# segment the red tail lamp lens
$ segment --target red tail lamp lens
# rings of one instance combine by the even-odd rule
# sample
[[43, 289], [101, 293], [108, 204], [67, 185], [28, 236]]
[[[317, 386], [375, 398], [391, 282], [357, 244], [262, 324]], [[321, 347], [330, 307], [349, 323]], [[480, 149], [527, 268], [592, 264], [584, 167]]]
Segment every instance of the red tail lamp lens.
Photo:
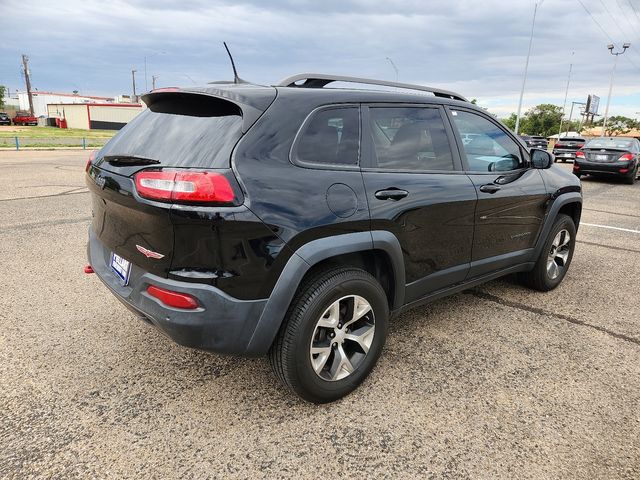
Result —
[[577, 151], [576, 154], [576, 158], [579, 158], [584, 159], [585, 157], [585, 155], [583, 151]]
[[619, 161], [632, 161], [634, 157], [633, 158], [633, 154], [629, 153], [625, 153], [627, 154], [624, 154], [619, 157]]
[[232, 203], [235, 199], [235, 194], [230, 182], [223, 174], [212, 172], [200, 172], [172, 170], [162, 170], [158, 171], [143, 171], [136, 174], [135, 179], [136, 187], [139, 195], [145, 198], [164, 201], [179, 201], [199, 203]]
[[188, 294], [168, 290], [152, 285], [147, 288], [147, 293], [156, 298], [166, 305], [171, 307], [183, 309], [194, 309], [198, 308], [198, 302], [195, 297]]
[[85, 172], [88, 172], [92, 164], [95, 159], [97, 152], [96, 150], [92, 151], [91, 151], [87, 162], [85, 168]]

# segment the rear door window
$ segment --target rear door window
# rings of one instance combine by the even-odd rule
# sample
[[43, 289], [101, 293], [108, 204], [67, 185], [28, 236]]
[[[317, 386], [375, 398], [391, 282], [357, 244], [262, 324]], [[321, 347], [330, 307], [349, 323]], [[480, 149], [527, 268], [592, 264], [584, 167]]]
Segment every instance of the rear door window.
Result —
[[102, 148], [98, 157], [115, 159], [113, 164], [117, 164], [117, 159], [124, 159], [120, 164], [125, 164], [127, 158], [139, 158], [148, 159], [161, 166], [209, 168], [228, 168], [232, 150], [242, 134], [242, 112], [238, 106], [226, 100], [204, 95], [184, 94], [160, 94], [163, 95], [130, 122]]
[[454, 170], [453, 156], [441, 113], [438, 108], [422, 107], [369, 107], [370, 129], [372, 138], [374, 158], [374, 168], [387, 169], [401, 171], [450, 171]]
[[359, 156], [360, 122], [359, 107], [348, 107], [326, 108], [315, 112], [304, 125], [295, 144], [293, 159], [298, 162], [316, 165], [340, 165], [357, 166]]

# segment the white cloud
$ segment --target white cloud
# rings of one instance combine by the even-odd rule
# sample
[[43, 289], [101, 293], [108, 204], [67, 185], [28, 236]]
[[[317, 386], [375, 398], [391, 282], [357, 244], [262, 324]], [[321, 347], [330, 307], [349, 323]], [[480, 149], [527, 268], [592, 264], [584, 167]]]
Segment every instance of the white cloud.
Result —
[[[500, 115], [515, 110], [521, 84], [533, 10], [533, 0], [436, 1], [406, 0], [387, 1], [345, 0], [306, 1], [298, 0], [261, 1], [151, 0], [100, 2], [94, 0], [53, 2], [7, 0], [3, 6], [4, 31], [0, 51], [0, 82], [18, 89], [22, 84], [19, 71], [20, 53], [30, 54], [34, 83], [43, 90], [70, 90], [77, 88], [86, 93], [112, 94], [130, 91], [130, 70], [136, 67], [139, 89], [144, 89], [143, 68], [146, 54], [149, 85], [151, 74], [160, 75], [161, 85], [189, 84], [230, 77], [230, 69], [221, 42], [229, 41], [242, 77], [260, 83], [271, 83], [298, 71], [319, 71], [394, 79], [396, 75], [386, 58], [390, 56], [398, 67], [401, 81], [423, 83], [458, 91], [469, 98], [476, 98]], [[574, 62], [570, 99], [578, 100], [593, 92], [605, 99], [613, 60], [605, 47], [609, 40], [596, 26], [576, 0], [548, 0], [539, 8], [524, 105], [525, 109], [543, 101], [562, 104], [569, 63]], [[636, 18], [626, 3], [606, 0], [615, 22], [596, 0], [582, 0], [615, 41], [638, 42], [620, 59], [616, 85], [612, 111], [640, 111], [640, 105], [627, 105], [638, 100], [640, 68], [640, 36], [630, 27]]]

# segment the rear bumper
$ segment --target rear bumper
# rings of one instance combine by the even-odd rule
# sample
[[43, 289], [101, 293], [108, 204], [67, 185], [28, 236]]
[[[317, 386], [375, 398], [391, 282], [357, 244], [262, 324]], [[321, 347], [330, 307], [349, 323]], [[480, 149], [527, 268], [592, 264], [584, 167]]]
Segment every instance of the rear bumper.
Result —
[[[129, 284], [123, 287], [118, 278], [112, 270], [109, 262], [111, 253], [89, 228], [88, 256], [91, 266], [100, 279], [122, 303], [133, 312], [147, 320], [179, 344], [189, 347], [204, 349], [222, 353], [252, 356], [261, 354], [265, 351], [251, 351], [248, 346], [268, 300], [239, 300], [210, 285], [184, 282], [163, 278], [146, 272], [132, 264]], [[167, 306], [147, 293], [147, 287], [153, 285], [169, 290], [190, 294], [198, 299], [200, 307], [193, 310], [178, 309]]]
[[[590, 174], [588, 173], [608, 174], [622, 176], [629, 176], [634, 169], [634, 165], [632, 162], [631, 166], [628, 162], [616, 162], [606, 163], [590, 162], [582, 160], [574, 162], [574, 169], [579, 173]], [[627, 169], [627, 172], [623, 173], [620, 172], [621, 169]]]
[[576, 157], [576, 150], [575, 150], [553, 149], [553, 153], [557, 160], [558, 159], [569, 159], [574, 160]]

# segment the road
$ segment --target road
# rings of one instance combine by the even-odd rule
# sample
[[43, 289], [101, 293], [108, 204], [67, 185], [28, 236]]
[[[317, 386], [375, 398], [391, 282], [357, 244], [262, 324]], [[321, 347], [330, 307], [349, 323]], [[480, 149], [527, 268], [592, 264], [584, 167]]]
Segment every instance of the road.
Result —
[[383, 356], [369, 379], [355, 393], [334, 404], [319, 406], [305, 403], [284, 390], [274, 379], [265, 360], [228, 357], [182, 348], [131, 315], [93, 276], [82, 274], [90, 206], [84, 183], [85, 152], [0, 152], [0, 256], [2, 263], [0, 306], [0, 478], [339, 478], [640, 478], [640, 187], [584, 178], [585, 207], [573, 264], [562, 286], [546, 294], [528, 291], [507, 278], [408, 312], [393, 323]]

